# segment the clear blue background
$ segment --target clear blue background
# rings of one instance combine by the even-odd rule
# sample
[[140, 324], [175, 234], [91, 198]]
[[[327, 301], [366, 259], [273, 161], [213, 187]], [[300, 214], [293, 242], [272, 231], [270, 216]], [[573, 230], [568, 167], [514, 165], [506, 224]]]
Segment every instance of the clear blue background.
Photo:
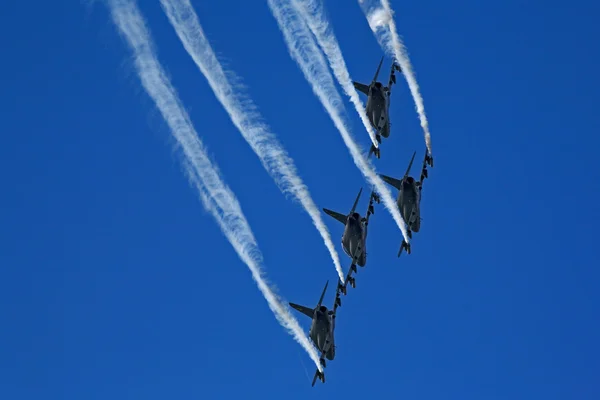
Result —
[[[370, 224], [369, 260], [338, 314], [336, 359], [327, 365], [327, 384], [309, 387], [314, 367], [307, 355], [279, 326], [244, 266], [188, 185], [167, 128], [136, 76], [127, 47], [117, 34], [104, 3], [3, 1], [0, 7], [1, 81], [0, 210], [0, 399], [222, 399], [226, 398], [521, 399], [600, 399], [597, 226], [599, 220], [598, 117], [598, 3], [593, 1], [393, 1], [398, 28], [410, 50], [431, 126], [435, 163], [424, 189], [422, 231], [413, 238], [413, 255], [396, 259], [401, 234], [381, 205]], [[209, 39], [225, 64], [243, 78], [262, 113], [294, 159], [318, 206], [346, 212], [360, 187], [368, 188], [333, 125], [291, 58], [265, 1], [193, 1]], [[335, 270], [317, 232], [299, 205], [285, 200], [231, 122], [177, 38], [156, 0], [141, 3], [161, 59], [202, 137], [240, 201], [262, 248], [268, 276], [287, 300], [314, 306], [326, 280], [335, 281]], [[327, 8], [353, 79], [369, 82], [382, 53], [356, 1], [328, 0]], [[401, 176], [414, 149], [423, 154], [423, 138], [405, 80], [395, 87], [391, 111], [393, 130], [376, 165], [381, 173]], [[348, 102], [352, 131], [365, 147], [369, 139]], [[343, 226], [328, 217], [327, 222], [346, 268], [349, 263], [339, 244]], [[309, 319], [295, 313], [307, 331]]]

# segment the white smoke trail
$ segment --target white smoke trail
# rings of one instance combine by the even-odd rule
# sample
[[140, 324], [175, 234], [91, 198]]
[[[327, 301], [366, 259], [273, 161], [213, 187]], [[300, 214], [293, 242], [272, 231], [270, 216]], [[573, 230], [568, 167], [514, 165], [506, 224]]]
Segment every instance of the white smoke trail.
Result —
[[381, 0], [381, 6], [375, 8], [366, 4], [363, 0], [359, 0], [359, 3], [366, 16], [371, 29], [375, 35], [381, 47], [386, 51], [388, 55], [395, 58], [399, 63], [412, 95], [424, 134], [425, 140], [429, 153], [432, 154], [430, 133], [428, 121], [424, 109], [424, 104], [412, 65], [409, 58], [407, 49], [399, 37], [393, 17], [393, 13], [388, 0]]
[[294, 162], [263, 120], [252, 100], [243, 93], [243, 89], [237, 85], [231, 84], [238, 79], [232, 72], [225, 73], [204, 33], [197, 16], [189, 0], [161, 0], [161, 4], [170, 22], [187, 51], [207, 80], [215, 95], [229, 115], [232, 121], [260, 159], [262, 164], [274, 180], [282, 192], [291, 194], [299, 201], [311, 218], [315, 226], [321, 235], [333, 261], [340, 280], [344, 283], [344, 276], [339, 258], [329, 232], [323, 220], [320, 212], [313, 200], [306, 186], [298, 175]]
[[262, 268], [262, 255], [255, 238], [237, 199], [228, 186], [223, 181], [217, 166], [212, 163], [168, 77], [157, 59], [150, 34], [138, 7], [133, 0], [109, 0], [112, 18], [134, 55], [134, 63], [141, 82], [147, 93], [152, 98], [182, 150], [184, 156], [183, 161], [188, 177], [199, 193], [202, 203], [215, 219], [240, 258], [249, 268], [253, 278], [279, 322], [309, 354], [319, 370], [322, 371], [317, 352], [284, 302], [266, 282]]
[[332, 70], [338, 82], [343, 89], [345, 93], [349, 97], [360, 117], [369, 135], [374, 146], [378, 149], [379, 145], [376, 139], [375, 132], [366, 114], [366, 111], [354, 86], [347, 68], [338, 42], [334, 32], [329, 23], [321, 0], [293, 0], [294, 5], [314, 35], [319, 45], [327, 57]]
[[334, 124], [340, 133], [353, 158], [355, 164], [370, 183], [375, 186], [376, 190], [381, 196], [384, 204], [393, 217], [401, 231], [406, 242], [409, 243], [406, 225], [388, 188], [376, 173], [371, 163], [364, 158], [342, 119], [341, 113], [344, 108], [342, 100], [338, 93], [328, 69], [326, 61], [314, 40], [307, 26], [292, 7], [282, 3], [282, 0], [268, 0], [269, 6], [284, 36], [289, 53], [299, 66], [307, 80], [311, 85], [313, 90], [330, 116]]

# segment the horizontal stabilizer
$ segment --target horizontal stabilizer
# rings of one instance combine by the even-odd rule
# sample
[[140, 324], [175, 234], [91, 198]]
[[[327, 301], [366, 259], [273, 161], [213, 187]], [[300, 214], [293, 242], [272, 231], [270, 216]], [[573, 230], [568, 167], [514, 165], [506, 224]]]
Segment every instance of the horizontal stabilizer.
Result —
[[327, 214], [340, 222], [345, 225], [346, 224], [347, 216], [331, 210], [324, 208], [323, 207], [323, 211]]
[[289, 302], [290, 306], [300, 312], [312, 319], [314, 314], [314, 309], [303, 306], [293, 303]]
[[387, 183], [393, 186], [399, 190], [401, 190], [402, 186], [402, 180], [401, 180], [394, 178], [381, 174], [378, 175]]
[[410, 254], [411, 252], [411, 245], [404, 240], [403, 240], [400, 247], [397, 257], [400, 257], [401, 254], [404, 249], [406, 249], [407, 254]]
[[380, 157], [380, 149], [375, 147], [372, 143], [370, 150], [367, 157], [371, 157], [369, 156], [374, 153], [377, 158], [379, 159]]
[[318, 377], [324, 384], [325, 380], [324, 372], [321, 372], [317, 369], [314, 376], [312, 383], [313, 388], [315, 384]]
[[352, 81], [354, 82], [352, 82], [356, 90], [361, 92], [367, 95], [368, 97], [369, 91], [369, 86], [358, 82]]

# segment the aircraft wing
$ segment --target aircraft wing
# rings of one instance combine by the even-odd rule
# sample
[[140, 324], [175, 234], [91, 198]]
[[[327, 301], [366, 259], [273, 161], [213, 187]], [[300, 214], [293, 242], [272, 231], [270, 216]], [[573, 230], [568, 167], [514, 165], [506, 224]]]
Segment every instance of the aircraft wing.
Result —
[[340, 294], [343, 293], [345, 296], [347, 293], [347, 288], [348, 282], [355, 289], [355, 278], [351, 276], [353, 272], [357, 273], [356, 262], [356, 256], [352, 259], [352, 263], [346, 275], [344, 285], [338, 278], [338, 284], [336, 290], [336, 295], [333, 308], [333, 315], [335, 316], [338, 307], [341, 306], [341, 298]]
[[367, 226], [371, 215], [375, 213], [374, 212], [373, 202], [375, 202], [379, 203], [380, 201], [379, 195], [377, 193], [376, 194], [374, 189], [373, 189], [370, 195], [369, 205], [366, 213], [365, 222], [365, 226]]
[[433, 166], [433, 159], [426, 147], [425, 152], [425, 154], [423, 162], [419, 180], [419, 186], [421, 189], [424, 179], [428, 177], [428, 172], [427, 167], [428, 163], [432, 168]]
[[389, 91], [390, 95], [391, 93], [391, 89], [392, 85], [396, 83], [396, 78], [395, 71], [402, 73], [401, 69], [395, 60], [392, 62], [389, 79], [387, 87]]
[[346, 275], [344, 285], [338, 278], [338, 284], [336, 290], [336, 294], [333, 309], [333, 315], [335, 315], [337, 311], [337, 308], [341, 306], [341, 292], [345, 295], [347, 294], [347, 288], [348, 282], [354, 289], [355, 285], [355, 278], [352, 277], [352, 271], [357, 272], [356, 266], [354, 260], [353, 260], [352, 264], [348, 271]]

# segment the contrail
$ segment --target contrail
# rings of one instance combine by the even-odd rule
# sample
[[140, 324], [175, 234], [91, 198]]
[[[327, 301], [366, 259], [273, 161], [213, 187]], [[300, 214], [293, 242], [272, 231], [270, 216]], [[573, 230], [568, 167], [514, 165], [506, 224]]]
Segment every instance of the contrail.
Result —
[[268, 0], [269, 6], [284, 36], [289, 53], [299, 66], [307, 80], [311, 85], [313, 90], [330, 116], [334, 124], [340, 133], [353, 158], [355, 164], [370, 183], [375, 186], [377, 192], [381, 195], [384, 205], [392, 215], [395, 221], [402, 232], [405, 241], [409, 243], [406, 225], [401, 216], [398, 208], [389, 190], [382, 180], [376, 173], [371, 163], [364, 158], [342, 119], [341, 112], [344, 108], [342, 100], [334, 84], [333, 79], [328, 69], [326, 61], [314, 40], [307, 26], [291, 6], [282, 4], [282, 0]]
[[190, 181], [197, 189], [204, 207], [211, 213], [240, 258], [250, 269], [252, 276], [278, 321], [309, 354], [318, 369], [322, 371], [317, 352], [304, 333], [297, 320], [292, 316], [283, 299], [278, 296], [265, 280], [262, 268], [262, 255], [252, 231], [237, 199], [230, 189], [223, 181], [217, 166], [212, 163], [172, 85], [157, 58], [149, 31], [139, 9], [133, 0], [109, 0], [112, 19], [133, 53], [135, 67], [144, 88], [156, 105], [182, 150], [184, 167]]
[[254, 103], [243, 91], [241, 87], [232, 83], [240, 80], [230, 71], [225, 73], [204, 33], [197, 16], [189, 0], [161, 0], [161, 4], [170, 22], [187, 51], [207, 80], [215, 95], [230, 116], [231, 120], [260, 159], [262, 164], [274, 180], [283, 193], [291, 194], [299, 201], [311, 218], [314, 225], [320, 233], [329, 252], [341, 281], [344, 282], [344, 274], [333, 242], [319, 210], [313, 200], [307, 187], [299, 176], [294, 162], [263, 120]]
[[353, 84], [338, 42], [334, 32], [329, 23], [321, 0], [292, 0], [295, 7], [302, 17], [314, 35], [319, 45], [327, 57], [332, 70], [338, 82], [343, 89], [345, 93], [349, 97], [360, 117], [369, 135], [374, 146], [378, 148], [379, 144], [376, 139], [375, 132], [366, 114], [366, 111]]
[[364, 0], [358, 0], [361, 7], [367, 18], [368, 22], [380, 45], [388, 54], [396, 59], [399, 63], [412, 95], [424, 134], [425, 140], [429, 153], [432, 154], [431, 141], [428, 122], [424, 108], [424, 103], [408, 54], [407, 49], [399, 37], [393, 17], [393, 13], [388, 0], [381, 0], [381, 6], [376, 8], [367, 5]]

